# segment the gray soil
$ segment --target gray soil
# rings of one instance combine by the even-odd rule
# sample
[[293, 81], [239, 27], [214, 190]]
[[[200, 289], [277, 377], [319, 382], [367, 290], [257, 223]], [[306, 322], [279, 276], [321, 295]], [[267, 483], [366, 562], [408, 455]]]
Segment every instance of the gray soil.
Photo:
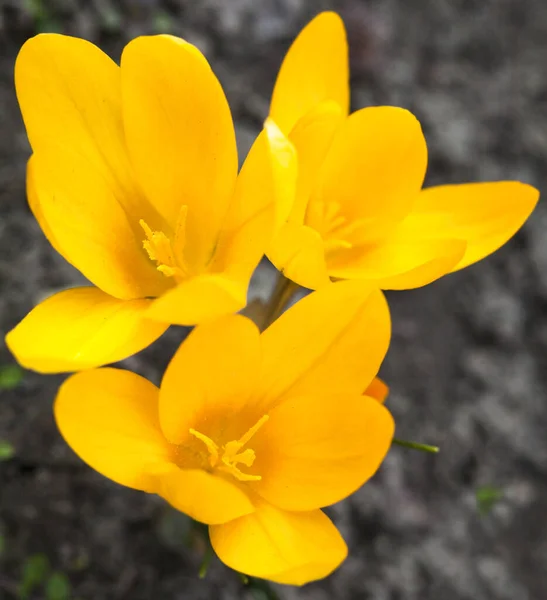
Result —
[[[331, 510], [350, 547], [350, 557], [334, 576], [303, 588], [277, 588], [279, 598], [307, 600], [543, 600], [547, 594], [547, 210], [541, 205], [523, 230], [504, 249], [482, 263], [420, 290], [389, 294], [394, 320], [393, 343], [382, 373], [393, 389], [388, 404], [396, 419], [398, 436], [442, 446], [438, 457], [394, 447], [376, 477], [351, 498]], [[517, 179], [545, 187], [547, 136], [547, 3], [543, 0], [122, 0], [53, 0], [25, 3], [19, 0], [0, 1], [0, 333], [4, 334], [46, 294], [82, 280], [49, 246], [27, 208], [24, 192], [25, 163], [29, 150], [13, 92], [12, 69], [19, 46], [36, 31], [56, 29], [93, 40], [117, 58], [124, 43], [135, 35], [169, 29], [203, 49], [228, 92], [244, 155], [267, 112], [269, 95], [282, 55], [301, 26], [323, 7], [341, 12], [349, 30], [354, 108], [375, 104], [396, 104], [413, 110], [422, 121], [430, 149], [429, 183]], [[116, 486], [84, 466], [59, 438], [51, 414], [52, 400], [62, 377], [27, 374], [18, 389], [0, 392], [0, 438], [15, 445], [16, 457], [0, 464], [0, 529], [7, 543], [0, 565], [0, 598], [13, 599], [25, 558], [36, 552], [46, 552], [54, 567], [67, 573], [79, 600], [147, 600], [260, 598], [259, 593], [244, 587], [236, 575], [214, 561], [206, 580], [196, 578], [200, 562], [199, 544], [184, 545], [185, 522], [159, 499]], [[185, 331], [175, 328], [151, 348], [127, 363], [156, 382]], [[501, 489], [503, 497], [486, 516], [478, 512], [475, 493], [486, 485]], [[270, 283], [266, 269], [256, 281], [256, 290]], [[0, 364], [12, 361], [6, 348], [0, 348]]]

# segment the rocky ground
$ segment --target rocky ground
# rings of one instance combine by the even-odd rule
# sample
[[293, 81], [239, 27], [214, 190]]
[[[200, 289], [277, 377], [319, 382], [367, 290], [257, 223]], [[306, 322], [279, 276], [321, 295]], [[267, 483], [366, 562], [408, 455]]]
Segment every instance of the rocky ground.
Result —
[[[483, 263], [421, 290], [390, 294], [394, 324], [393, 343], [383, 373], [393, 389], [388, 403], [397, 421], [399, 436], [440, 445], [442, 452], [436, 457], [394, 447], [377, 476], [356, 495], [332, 510], [352, 552], [343, 567], [327, 580], [301, 588], [278, 588], [279, 598], [290, 600], [540, 600], [547, 597], [547, 211], [541, 205], [523, 231], [504, 249]], [[284, 50], [303, 24], [324, 7], [343, 14], [350, 37], [354, 107], [391, 103], [412, 109], [422, 121], [430, 149], [430, 183], [513, 178], [545, 188], [547, 137], [547, 4], [542, 0], [132, 0], [0, 0], [0, 333], [5, 334], [44, 294], [79, 281], [78, 275], [51, 250], [25, 205], [24, 170], [29, 151], [13, 92], [12, 67], [20, 43], [39, 30], [60, 31], [90, 38], [117, 57], [124, 42], [141, 33], [168, 31], [187, 37], [205, 52], [228, 92], [244, 155], [267, 112], [269, 94]], [[214, 561], [206, 580], [198, 580], [199, 549], [182, 544], [186, 523], [157, 499], [113, 485], [81, 464], [60, 439], [51, 416], [51, 401], [61, 378], [27, 374], [17, 389], [0, 391], [0, 438], [16, 447], [15, 457], [0, 464], [0, 530], [5, 547], [0, 562], [0, 598], [15, 598], [25, 559], [39, 551], [70, 578], [74, 600], [149, 600], [265, 598], [263, 592], [244, 587], [235, 575]], [[129, 363], [156, 381], [185, 330], [178, 329]], [[476, 498], [493, 486], [503, 496], [490, 511], [479, 512]], [[12, 361], [6, 349], [0, 348], [0, 364]], [[256, 285], [268, 283], [266, 271]]]

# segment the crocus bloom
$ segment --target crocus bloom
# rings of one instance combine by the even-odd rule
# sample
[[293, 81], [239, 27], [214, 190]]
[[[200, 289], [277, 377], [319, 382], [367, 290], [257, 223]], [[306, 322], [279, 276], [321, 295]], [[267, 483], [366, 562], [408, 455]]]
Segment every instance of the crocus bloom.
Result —
[[270, 115], [297, 149], [299, 173], [294, 208], [268, 251], [269, 258], [289, 279], [314, 290], [334, 279], [364, 279], [384, 289], [403, 289], [421, 286], [449, 272], [463, 268], [487, 256], [502, 245], [522, 226], [538, 201], [538, 191], [530, 186], [512, 181], [439, 186], [422, 190], [427, 162], [427, 149], [419, 122], [410, 112], [396, 107], [368, 107], [349, 115], [348, 52], [343, 22], [336, 14], [328, 12], [319, 15], [300, 33], [285, 57], [273, 93]]
[[60, 292], [39, 305], [6, 337], [10, 349], [24, 366], [43, 372], [67, 371], [90, 368], [125, 358], [150, 344], [171, 324], [189, 325], [241, 309], [245, 305], [248, 283], [271, 235], [280, 192], [290, 177], [292, 150], [272, 124], [258, 137], [240, 173], [232, 118], [223, 90], [203, 55], [192, 45], [171, 36], [140, 37], [127, 44], [119, 67], [96, 46], [85, 40], [47, 33], [28, 40], [20, 51], [15, 68], [16, 91], [33, 153], [28, 165], [27, 190], [30, 207], [53, 247], [95, 285]]
[[373, 380], [388, 347], [391, 320], [381, 291], [368, 292], [361, 282], [339, 282], [310, 295], [288, 310], [261, 335], [251, 320], [236, 314], [197, 326], [176, 353], [165, 374], [159, 391], [153, 384], [131, 372], [109, 368], [90, 370], [73, 375], [62, 385], [55, 403], [55, 418], [65, 440], [83, 460], [100, 473], [123, 485], [161, 495], [173, 506], [208, 526], [213, 547], [223, 563], [243, 573], [284, 583], [299, 585], [326, 576], [344, 560], [348, 549], [336, 528], [320, 509], [346, 498], [374, 474], [390, 446], [394, 429], [393, 418], [378, 398], [361, 395]]

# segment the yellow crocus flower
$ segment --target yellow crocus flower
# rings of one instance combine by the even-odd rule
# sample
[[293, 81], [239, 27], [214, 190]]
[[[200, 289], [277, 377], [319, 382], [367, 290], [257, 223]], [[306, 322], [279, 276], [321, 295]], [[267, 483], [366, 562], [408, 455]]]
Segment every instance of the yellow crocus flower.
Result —
[[269, 124], [256, 141], [239, 175], [235, 134], [230, 110], [222, 88], [203, 55], [192, 45], [172, 36], [139, 37], [125, 46], [120, 67], [91, 42], [62, 35], [45, 34], [28, 40], [20, 50], [15, 69], [16, 91], [33, 154], [28, 164], [27, 185], [29, 204], [42, 229], [54, 248], [96, 286], [66, 290], [46, 299], [6, 336], [7, 344], [23, 366], [42, 372], [69, 371], [90, 368], [123, 359], [149, 345], [172, 324], [190, 325], [241, 309], [245, 305], [248, 283], [271, 235], [279, 198], [291, 176], [294, 152], [274, 125]]
[[394, 420], [381, 402], [386, 386], [374, 384], [381, 397], [361, 395], [374, 379], [389, 345], [390, 321], [387, 305], [381, 291], [368, 291], [362, 282], [338, 282], [302, 299], [261, 334], [251, 320], [235, 314], [197, 326], [179, 348], [166, 371], [159, 389], [147, 380], [131, 372], [109, 368], [85, 371], [71, 376], [61, 387], [55, 403], [55, 419], [65, 440], [88, 465], [119, 484], [163, 496], [173, 507], [208, 525], [213, 548], [223, 562], [237, 571], [282, 583], [299, 585], [324, 577], [340, 565], [348, 553], [344, 540], [321, 508], [336, 503], [354, 492], [375, 473], [392, 443]]
[[305, 287], [316, 289], [334, 279], [364, 279], [384, 289], [406, 289], [424, 285], [447, 273], [463, 268], [487, 256], [509, 240], [523, 224], [537, 203], [539, 192], [531, 186], [513, 181], [450, 185], [422, 189], [427, 163], [426, 143], [418, 120], [408, 110], [386, 106], [364, 108], [349, 115], [349, 89], [348, 50], [343, 22], [335, 13], [327, 12], [319, 15], [306, 26], [291, 46], [282, 64], [272, 96], [270, 115], [297, 149], [299, 172], [294, 207], [268, 251], [269, 258], [288, 278]]

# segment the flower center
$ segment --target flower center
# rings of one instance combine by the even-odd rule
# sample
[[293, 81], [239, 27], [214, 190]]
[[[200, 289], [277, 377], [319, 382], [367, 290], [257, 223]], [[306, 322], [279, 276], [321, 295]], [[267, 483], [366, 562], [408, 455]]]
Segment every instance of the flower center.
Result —
[[243, 473], [237, 465], [241, 464], [247, 467], [251, 467], [255, 460], [256, 456], [254, 450], [248, 448], [242, 451], [243, 445], [244, 447], [256, 433], [269, 419], [269, 415], [265, 415], [238, 440], [231, 441], [220, 447], [209, 437], [193, 429], [189, 429], [189, 433], [204, 443], [209, 453], [208, 459], [211, 467], [230, 474], [240, 481], [256, 481], [261, 480], [261, 476]]
[[324, 241], [326, 254], [341, 249], [349, 249], [355, 245], [351, 240], [362, 225], [363, 219], [351, 219], [343, 215], [340, 204], [336, 202], [329, 202], [317, 201], [309, 203], [306, 219], [306, 224], [315, 229], [320, 233]]
[[144, 231], [146, 238], [143, 242], [143, 246], [151, 260], [157, 262], [157, 270], [167, 277], [173, 277], [178, 283], [190, 274], [184, 258], [184, 251], [186, 236], [186, 228], [187, 206], [182, 206], [177, 222], [173, 239], [171, 239], [162, 231], [155, 231], [151, 229], [145, 221], [141, 219], [139, 223]]

